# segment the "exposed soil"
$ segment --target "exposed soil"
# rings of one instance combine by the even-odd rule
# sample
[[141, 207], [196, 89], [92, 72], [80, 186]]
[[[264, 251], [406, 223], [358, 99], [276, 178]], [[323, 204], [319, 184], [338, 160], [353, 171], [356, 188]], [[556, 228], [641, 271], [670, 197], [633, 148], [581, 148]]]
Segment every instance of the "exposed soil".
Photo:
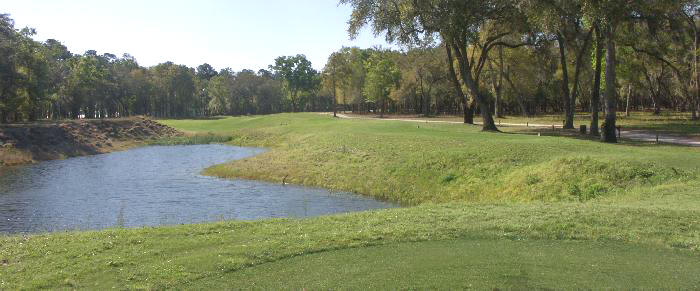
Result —
[[172, 128], [142, 117], [132, 117], [134, 118], [93, 120], [61, 121], [57, 122], [49, 121], [4, 125], [0, 125], [0, 165], [15, 165], [47, 160], [78, 156], [98, 154], [121, 150], [134, 146], [144, 144], [147, 140], [181, 135], [183, 134]]

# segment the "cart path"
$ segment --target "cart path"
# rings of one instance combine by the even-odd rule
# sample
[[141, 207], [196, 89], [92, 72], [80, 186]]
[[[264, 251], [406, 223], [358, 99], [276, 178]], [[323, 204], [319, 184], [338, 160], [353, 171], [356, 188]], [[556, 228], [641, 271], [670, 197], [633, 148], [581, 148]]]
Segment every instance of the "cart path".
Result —
[[[696, 137], [677, 135], [662, 133], [658, 133], [658, 142], [662, 143], [680, 145], [695, 147], [700, 147], [700, 138]], [[382, 121], [397, 121], [423, 123], [436, 123], [459, 124], [464, 124], [460, 121], [436, 120], [430, 120], [410, 118], [384, 118], [364, 117], [352, 116], [340, 113], [335, 114], [338, 118], [350, 119], [380, 120]], [[643, 130], [622, 130], [621, 135], [622, 139], [635, 140], [633, 141], [656, 142], [657, 140], [657, 133], [655, 132]], [[558, 128], [563, 128], [559, 125], [530, 123], [525, 124], [521, 123], [499, 123], [498, 126], [529, 127], [536, 127], [549, 128], [553, 127]], [[332, 113], [323, 113], [321, 114], [331, 115]], [[475, 122], [475, 124], [480, 125], [480, 122]]]

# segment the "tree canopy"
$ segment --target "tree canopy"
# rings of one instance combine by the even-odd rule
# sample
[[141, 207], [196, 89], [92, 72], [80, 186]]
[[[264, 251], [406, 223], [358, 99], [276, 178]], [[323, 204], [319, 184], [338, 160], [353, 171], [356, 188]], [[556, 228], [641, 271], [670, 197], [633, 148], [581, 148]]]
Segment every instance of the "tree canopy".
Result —
[[601, 129], [603, 141], [615, 142], [617, 110], [650, 110], [658, 115], [664, 110], [687, 111], [697, 120], [700, 107], [698, 57], [700, 2], [696, 0], [631, 1], [489, 0], [468, 1], [450, 0], [340, 0], [354, 9], [347, 25], [351, 38], [366, 26], [389, 41], [400, 45], [401, 49], [344, 47], [332, 53], [320, 73], [303, 54], [276, 57], [267, 70], [235, 72], [227, 68], [217, 69], [206, 63], [193, 68], [168, 62], [149, 67], [140, 66], [133, 56], [87, 51], [82, 54], [73, 54], [59, 41], [51, 39], [41, 43], [33, 40], [34, 30], [30, 28], [15, 29], [13, 20], [6, 14], [0, 15], [0, 120], [6, 122], [51, 118], [93, 118], [118, 117], [140, 114], [158, 117], [196, 117], [223, 114], [264, 114], [282, 112], [350, 110], [357, 113], [437, 115], [441, 114], [464, 115], [464, 123], [474, 123], [474, 115], [481, 115], [483, 130], [498, 131], [493, 115], [562, 113], [564, 128], [572, 128], [575, 112], [589, 112], [591, 116], [590, 134], [599, 135], [598, 115], [601, 110], [606, 117]]

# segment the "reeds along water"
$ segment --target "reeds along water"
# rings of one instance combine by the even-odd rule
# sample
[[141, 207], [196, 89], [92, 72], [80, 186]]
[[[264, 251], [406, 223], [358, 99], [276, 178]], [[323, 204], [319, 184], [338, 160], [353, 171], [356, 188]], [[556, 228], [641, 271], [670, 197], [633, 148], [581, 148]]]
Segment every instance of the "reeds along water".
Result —
[[172, 137], [162, 138], [149, 142], [150, 145], [190, 145], [203, 144], [220, 143], [224, 143], [228, 142], [232, 140], [232, 136], [225, 136], [210, 134], [206, 134], [202, 135], [196, 135], [188, 136]]

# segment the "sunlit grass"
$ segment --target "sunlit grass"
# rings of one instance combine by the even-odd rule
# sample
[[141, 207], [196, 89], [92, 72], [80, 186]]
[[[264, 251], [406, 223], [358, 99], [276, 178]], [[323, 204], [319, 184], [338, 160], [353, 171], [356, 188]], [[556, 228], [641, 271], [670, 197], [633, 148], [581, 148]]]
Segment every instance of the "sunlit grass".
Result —
[[519, 134], [482, 133], [477, 126], [336, 119], [316, 114], [282, 114], [269, 116], [227, 118], [212, 120], [169, 120], [161, 121], [181, 130], [230, 138], [229, 144], [267, 147], [271, 150], [259, 156], [212, 167], [205, 172], [212, 175], [281, 181], [285, 177], [293, 183], [350, 191], [418, 206], [302, 219], [274, 219], [249, 222], [232, 221], [176, 226], [0, 237], [0, 289], [42, 288], [95, 289], [156, 289], [289, 288], [293, 289], [366, 288], [393, 289], [443, 289], [471, 287], [459, 284], [473, 282], [472, 288], [670, 288], [698, 289], [700, 238], [700, 149], [671, 146], [611, 145], [593, 141]]
[[[246, 288], [313, 290], [343, 289], [348, 287], [378, 290], [393, 290], [416, 289], [426, 290], [441, 289], [459, 290], [464, 289], [491, 289], [495, 287], [507, 289], [625, 289], [631, 286], [655, 289], [692, 289], [700, 287], [697, 276], [700, 271], [700, 266], [697, 262], [698, 257], [672, 250], [617, 243], [605, 243], [584, 241], [457, 239], [452, 240], [394, 244], [384, 246], [346, 249], [300, 256], [229, 273], [219, 278], [194, 282], [196, 288], [219, 287], [225, 282], [236, 282], [237, 287]], [[664, 256], [664, 261], [655, 259]]]
[[[393, 122], [369, 120], [344, 120], [316, 114], [282, 114], [265, 117], [238, 117], [212, 121], [220, 129], [219, 133], [232, 136], [231, 144], [273, 147], [271, 151], [252, 158], [212, 167], [204, 172], [210, 175], [232, 178], [238, 177], [279, 182], [286, 177], [288, 182], [354, 192], [413, 205], [426, 202], [470, 201], [475, 202], [514, 201], [584, 201], [680, 180], [685, 181], [696, 179], [700, 162], [700, 149], [668, 146], [647, 146], [611, 145], [593, 141], [519, 134], [482, 133], [476, 125]], [[196, 121], [189, 125], [185, 121], [165, 122], [170, 125], [189, 130], [206, 127]]]
[[[5, 288], [132, 288], [166, 288], [213, 284], [206, 287], [236, 287], [236, 281], [220, 280], [238, 275], [232, 273], [267, 263], [327, 251], [407, 242], [448, 240], [457, 238], [487, 240], [547, 240], [556, 245], [560, 240], [599, 241], [604, 253], [606, 242], [625, 243], [631, 253], [644, 252], [653, 249], [678, 249], [684, 260], [697, 260], [700, 243], [700, 214], [696, 205], [693, 210], [674, 210], [666, 208], [639, 208], [585, 203], [533, 203], [479, 204], [450, 203], [445, 204], [337, 215], [307, 219], [277, 219], [252, 222], [223, 222], [167, 227], [77, 232], [0, 238], [0, 258], [8, 261], [0, 269], [0, 284]], [[549, 282], [550, 287], [564, 286], [572, 281], [585, 286], [596, 286], [596, 279], [576, 277]], [[386, 268], [395, 268], [394, 253], [388, 252], [372, 256]], [[648, 252], [649, 260], [668, 262], [668, 253], [663, 251]], [[505, 263], [493, 271], [509, 270], [521, 262], [500, 258]], [[664, 191], [658, 195], [675, 195], [675, 191], [689, 191], [677, 188]], [[623, 263], [627, 261], [628, 253], [610, 253], [621, 258]], [[441, 274], [440, 270], [423, 269], [426, 274]], [[630, 267], [624, 264], [617, 264], [620, 273]], [[446, 251], [460, 252], [459, 248], [446, 246]], [[547, 266], [558, 266], [553, 262], [541, 262]], [[626, 286], [639, 286], [633, 282]], [[335, 265], [322, 265], [330, 268]]]

